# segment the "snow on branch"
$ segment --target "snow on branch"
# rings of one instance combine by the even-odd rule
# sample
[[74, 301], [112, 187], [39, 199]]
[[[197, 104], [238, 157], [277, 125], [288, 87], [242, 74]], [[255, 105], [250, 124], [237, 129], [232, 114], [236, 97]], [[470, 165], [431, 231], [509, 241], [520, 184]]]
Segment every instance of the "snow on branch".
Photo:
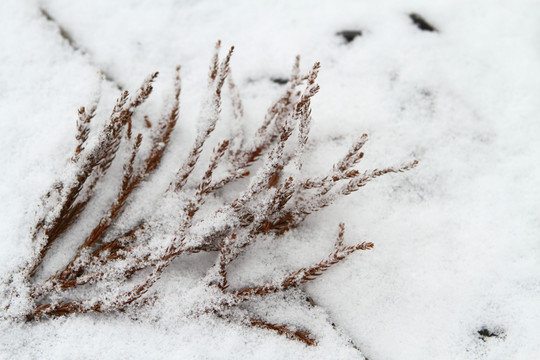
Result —
[[[269, 241], [297, 227], [311, 214], [331, 204], [339, 197], [351, 194], [378, 176], [414, 169], [416, 161], [381, 169], [361, 171], [354, 168], [365, 155], [361, 150], [367, 140], [365, 133], [325, 175], [311, 178], [302, 177], [302, 155], [306, 151], [311, 121], [311, 100], [320, 88], [316, 82], [320, 67], [317, 62], [305, 76], [300, 73], [300, 57], [296, 58], [289, 83], [284, 93], [269, 108], [260, 126], [252, 137], [245, 137], [238, 123], [231, 138], [219, 141], [205, 165], [201, 155], [220, 118], [224, 85], [227, 80], [236, 123], [243, 119], [243, 107], [237, 87], [230, 77], [231, 48], [221, 61], [219, 54], [221, 45], [218, 41], [209, 68], [207, 98], [200, 113], [196, 137], [160, 202], [177, 204], [173, 229], [162, 226], [160, 218], [150, 216], [120, 235], [112, 230], [133, 199], [132, 195], [156, 170], [163, 159], [179, 117], [181, 86], [180, 67], [176, 68], [171, 104], [154, 125], [146, 116], [144, 133], [132, 135], [132, 117], [151, 94], [158, 73], [150, 74], [134, 94], [123, 92], [101, 130], [91, 130], [90, 122], [96, 115], [97, 99], [87, 108], [80, 108], [76, 124], [76, 147], [62, 178], [57, 180], [43, 197], [31, 234], [32, 250], [25, 264], [15, 271], [4, 285], [8, 299], [0, 310], [3, 317], [29, 321], [81, 313], [109, 313], [123, 311], [132, 307], [151, 306], [155, 297], [149, 292], [169, 266], [181, 255], [207, 252], [215, 255], [215, 262], [208, 270], [204, 282], [209, 289], [214, 289], [218, 297], [204, 300], [199, 308], [192, 309], [194, 314], [211, 313], [224, 318], [248, 301], [308, 283], [355, 252], [374, 248], [371, 242], [344, 245], [345, 225], [341, 224], [332, 252], [316, 264], [297, 269], [265, 283], [248, 287], [230, 283], [228, 268], [242, 257], [248, 247], [257, 241]], [[102, 180], [113, 161], [121, 163], [113, 169], [121, 169], [116, 195], [88, 234], [81, 237], [75, 255], [50, 276], [38, 275], [51, 246], [78, 220], [83, 221], [86, 206], [93, 197], [96, 184]], [[259, 165], [246, 187], [220, 208], [209, 210], [205, 205], [206, 199], [231, 183], [251, 175], [251, 168], [255, 163]], [[312, 346], [317, 343], [311, 334], [246, 315], [244, 324], [265, 328]], [[201, 168], [202, 177], [196, 180], [196, 168]], [[291, 136], [296, 129], [298, 137]]]

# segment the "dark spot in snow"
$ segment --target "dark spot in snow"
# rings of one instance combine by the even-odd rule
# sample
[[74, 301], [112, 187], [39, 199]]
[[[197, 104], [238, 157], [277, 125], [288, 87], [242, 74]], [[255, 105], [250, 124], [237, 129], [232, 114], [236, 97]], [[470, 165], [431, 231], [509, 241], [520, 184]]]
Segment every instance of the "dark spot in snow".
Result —
[[284, 85], [288, 83], [289, 79], [285, 78], [276, 77], [272, 77], [271, 80], [273, 82], [280, 85]]
[[362, 31], [358, 30], [344, 30], [339, 32], [335, 35], [341, 36], [345, 39], [346, 43], [349, 43], [353, 41], [356, 37], [361, 36], [362, 36]]
[[504, 330], [497, 328], [493, 330], [491, 330], [486, 327], [482, 327], [481, 329], [477, 331], [478, 335], [481, 340], [486, 341], [488, 337], [489, 338], [503, 338], [504, 340]]
[[317, 305], [313, 299], [311, 297], [307, 296], [306, 299], [306, 301], [311, 305], [309, 306], [315, 307]]
[[410, 18], [417, 27], [423, 31], [438, 32], [438, 29], [437, 29], [432, 25], [426, 21], [423, 17], [418, 14], [414, 13], [408, 14]]
[[431, 97], [433, 95], [431, 91], [428, 89], [421, 89], [420, 92], [421, 95], [425, 97]]

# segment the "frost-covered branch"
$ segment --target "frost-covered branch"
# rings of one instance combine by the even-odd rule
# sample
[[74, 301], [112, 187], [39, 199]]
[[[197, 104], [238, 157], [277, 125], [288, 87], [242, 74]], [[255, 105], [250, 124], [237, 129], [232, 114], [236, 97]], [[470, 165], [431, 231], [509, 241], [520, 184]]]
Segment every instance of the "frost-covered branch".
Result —
[[[297, 269], [259, 285], [248, 286], [232, 283], [227, 272], [231, 264], [240, 260], [254, 242], [271, 241], [298, 226], [311, 214], [331, 204], [340, 197], [351, 194], [379, 176], [408, 170], [416, 166], [416, 161], [379, 170], [361, 171], [355, 168], [365, 154], [361, 150], [367, 140], [367, 135], [362, 135], [325, 175], [307, 178], [302, 176], [302, 164], [311, 125], [311, 101], [320, 88], [316, 81], [321, 66], [317, 62], [305, 76], [300, 73], [300, 57], [296, 58], [289, 83], [284, 93], [270, 106], [261, 124], [252, 137], [245, 137], [240, 122], [243, 117], [243, 105], [236, 85], [230, 77], [230, 65], [233, 47], [221, 61], [218, 42], [210, 65], [207, 96], [200, 113], [197, 134], [168, 188], [159, 199], [166, 211], [173, 211], [168, 224], [159, 215], [147, 217], [122, 234], [112, 230], [133, 199], [133, 194], [155, 171], [163, 159], [179, 117], [181, 85], [179, 66], [176, 71], [170, 104], [160, 120], [153, 124], [148, 117], [144, 117], [145, 130], [134, 136], [132, 120], [137, 110], [150, 96], [157, 73], [151, 74], [131, 97], [127, 91], [121, 94], [110, 116], [99, 131], [91, 132], [90, 122], [96, 116], [97, 100], [89, 107], [79, 109], [76, 127], [76, 146], [63, 178], [56, 181], [43, 198], [30, 236], [33, 248], [26, 264], [5, 283], [11, 297], [2, 311], [2, 315], [18, 319], [35, 320], [79, 313], [106, 313], [124, 311], [132, 307], [150, 306], [156, 297], [151, 291], [169, 266], [181, 255], [209, 252], [216, 256], [204, 279], [206, 288], [215, 290], [216, 297], [203, 299], [201, 307], [192, 309], [194, 314], [211, 313], [223, 318], [250, 300], [305, 284], [359, 250], [370, 250], [374, 245], [368, 241], [345, 246], [343, 223], [331, 253], [315, 264]], [[88, 234], [81, 237], [75, 255], [51, 276], [36, 276], [51, 247], [77, 219], [84, 220], [86, 206], [93, 196], [96, 184], [102, 180], [113, 161], [120, 162], [116, 195]], [[224, 85], [228, 81], [235, 123], [231, 139], [219, 141], [205, 164], [201, 157], [220, 117]], [[316, 344], [310, 333], [249, 316], [243, 319], [246, 324], [272, 330], [310, 345]], [[230, 200], [211, 210], [205, 204], [208, 198], [235, 181], [250, 176], [249, 183]], [[249, 170], [256, 162], [259, 166], [254, 173]]]

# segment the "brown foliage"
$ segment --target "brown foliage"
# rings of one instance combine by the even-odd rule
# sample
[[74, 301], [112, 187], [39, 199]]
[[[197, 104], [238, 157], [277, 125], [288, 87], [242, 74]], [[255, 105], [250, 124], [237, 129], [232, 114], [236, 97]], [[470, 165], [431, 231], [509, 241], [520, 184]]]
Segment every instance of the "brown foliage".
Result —
[[[195, 311], [225, 316], [227, 311], [255, 298], [305, 284], [358, 250], [368, 250], [374, 246], [370, 241], [348, 246], [344, 244], [345, 226], [341, 223], [333, 251], [321, 261], [260, 285], [231, 289], [227, 268], [255, 241], [279, 236], [301, 224], [308, 215], [329, 205], [338, 197], [352, 193], [376, 177], [413, 168], [417, 161], [400, 166], [361, 172], [354, 168], [365, 155], [360, 151], [367, 140], [367, 135], [363, 134], [325, 176], [310, 178], [287, 176], [287, 167], [296, 167], [296, 174], [301, 174], [302, 156], [308, 137], [311, 119], [311, 98], [320, 90], [316, 82], [320, 66], [317, 62], [306, 75], [300, 75], [299, 56], [295, 61], [291, 78], [284, 93], [269, 109], [262, 123], [250, 141], [245, 140], [239, 126], [233, 133], [233, 139], [220, 141], [209, 159], [201, 179], [192, 187], [188, 186], [206, 143], [215, 128], [221, 110], [223, 85], [228, 81], [235, 122], [243, 118], [243, 107], [237, 88], [230, 75], [230, 63], [233, 47], [220, 62], [218, 41], [211, 63], [208, 82], [208, 97], [197, 136], [185, 159], [163, 195], [163, 199], [186, 193], [175, 225], [176, 231], [164, 235], [165, 245], [157, 246], [151, 242], [157, 220], [149, 217], [121, 235], [116, 235], [111, 229], [130, 201], [133, 193], [158, 167], [168, 146], [179, 115], [181, 84], [179, 66], [177, 70], [170, 108], [160, 121], [154, 124], [144, 116], [144, 131], [150, 134], [150, 145], [146, 155], [141, 154], [143, 134], [132, 135], [132, 120], [134, 113], [149, 97], [157, 73], [151, 74], [135, 94], [122, 93], [104, 127], [95, 134], [91, 134], [90, 124], [96, 113], [97, 100], [88, 110], [81, 108], [78, 113], [75, 151], [70, 160], [76, 170], [71, 178], [56, 181], [42, 200], [41, 214], [31, 233], [33, 253], [21, 271], [25, 282], [30, 303], [22, 317], [33, 320], [79, 313], [123, 311], [133, 306], [141, 306], [152, 302], [148, 292], [169, 265], [179, 256], [202, 252], [216, 253], [215, 265], [208, 271], [208, 286], [217, 288], [224, 298]], [[62, 269], [40, 281], [36, 275], [51, 246], [78, 219], [93, 196], [96, 185], [103, 177], [115, 159], [123, 163], [121, 182], [116, 196], [90, 233], [82, 240], [75, 255]], [[229, 203], [198, 218], [207, 197], [232, 182], [250, 175], [249, 167], [260, 159], [261, 166], [251, 178], [248, 186]], [[246, 322], [254, 326], [270, 329], [311, 346], [317, 343], [308, 332], [290, 330], [287, 326], [272, 324], [260, 319], [250, 318]], [[92, 286], [107, 282], [117, 286], [132, 287], [113, 297], [92, 292]], [[193, 227], [202, 224], [211, 230], [202, 236], [194, 236]], [[292, 152], [287, 147], [296, 128], [298, 138]], [[218, 216], [227, 220], [216, 224], [211, 222]], [[217, 167], [223, 168], [220, 177], [215, 176]], [[73, 295], [74, 288], [87, 291]], [[93, 135], [98, 140], [90, 144], [88, 140]], [[138, 274], [134, 282], [127, 282]]]

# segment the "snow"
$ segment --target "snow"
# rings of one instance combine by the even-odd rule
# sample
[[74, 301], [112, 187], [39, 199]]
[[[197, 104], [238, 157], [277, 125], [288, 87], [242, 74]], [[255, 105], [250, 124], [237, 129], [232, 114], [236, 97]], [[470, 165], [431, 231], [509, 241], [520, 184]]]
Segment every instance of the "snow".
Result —
[[[10, 0], [0, 2], [0, 151], [3, 174], [0, 178], [0, 244], [0, 274], [8, 274], [31, 252], [29, 233], [40, 198], [65, 170], [75, 139], [77, 109], [93, 100], [101, 70], [117, 83], [105, 82], [97, 118], [108, 116], [119, 93], [117, 86], [133, 91], [151, 71], [161, 71], [146, 112], [156, 118], [172, 84], [175, 65], [182, 64], [182, 87], [180, 119], [160, 169], [135, 197], [143, 202], [131, 218], [121, 219], [120, 228], [153, 212], [156, 198], [165, 190], [196, 135], [196, 119], [204, 96], [208, 66], [215, 41], [221, 38], [224, 48], [236, 45], [230, 68], [243, 99], [247, 121], [244, 132], [249, 137], [283, 88], [269, 79], [288, 77], [295, 55], [300, 54], [303, 73], [320, 60], [319, 93], [313, 98], [310, 140], [304, 151], [305, 173], [324, 175], [363, 133], [370, 134], [359, 169], [381, 168], [417, 158], [419, 166], [410, 172], [382, 177], [307, 220], [305, 224], [276, 243], [258, 242], [231, 271], [232, 283], [255, 285], [320, 260], [330, 252], [340, 221], [348, 224], [344, 242], [373, 241], [375, 250], [354, 254], [300, 290], [249, 305], [267, 320], [295, 325], [312, 331], [320, 340], [318, 347], [308, 347], [272, 332], [208, 316], [190, 317], [188, 306], [206, 293], [200, 281], [214, 260], [206, 253], [177, 260], [155, 287], [161, 296], [154, 307], [120, 315], [85, 315], [25, 324], [0, 319], [0, 358], [82, 359], [239, 358], [350, 359], [366, 357], [372, 359], [529, 359], [540, 358], [540, 220], [539, 216], [540, 56], [540, 4], [536, 1], [324, 1], [227, 1], [104, 1], [80, 2], [53, 0], [19, 2]], [[75, 250], [81, 234], [87, 234], [95, 224], [81, 221], [66, 235], [43, 271], [50, 272]], [[102, 195], [88, 206], [88, 219], [99, 219], [101, 209], [115, 196], [114, 180], [109, 176], [97, 191]], [[215, 132], [221, 138], [229, 135], [232, 112], [226, 104]], [[440, 31], [421, 31], [407, 15], [414, 11]], [[78, 52], [62, 37], [57, 25], [41, 15], [41, 7], [69, 34]], [[336, 32], [361, 29], [362, 35], [348, 43]], [[312, 308], [303, 300], [307, 293], [318, 305]], [[499, 336], [483, 337], [478, 332], [485, 328]], [[348, 343], [349, 337], [362, 353]]]

